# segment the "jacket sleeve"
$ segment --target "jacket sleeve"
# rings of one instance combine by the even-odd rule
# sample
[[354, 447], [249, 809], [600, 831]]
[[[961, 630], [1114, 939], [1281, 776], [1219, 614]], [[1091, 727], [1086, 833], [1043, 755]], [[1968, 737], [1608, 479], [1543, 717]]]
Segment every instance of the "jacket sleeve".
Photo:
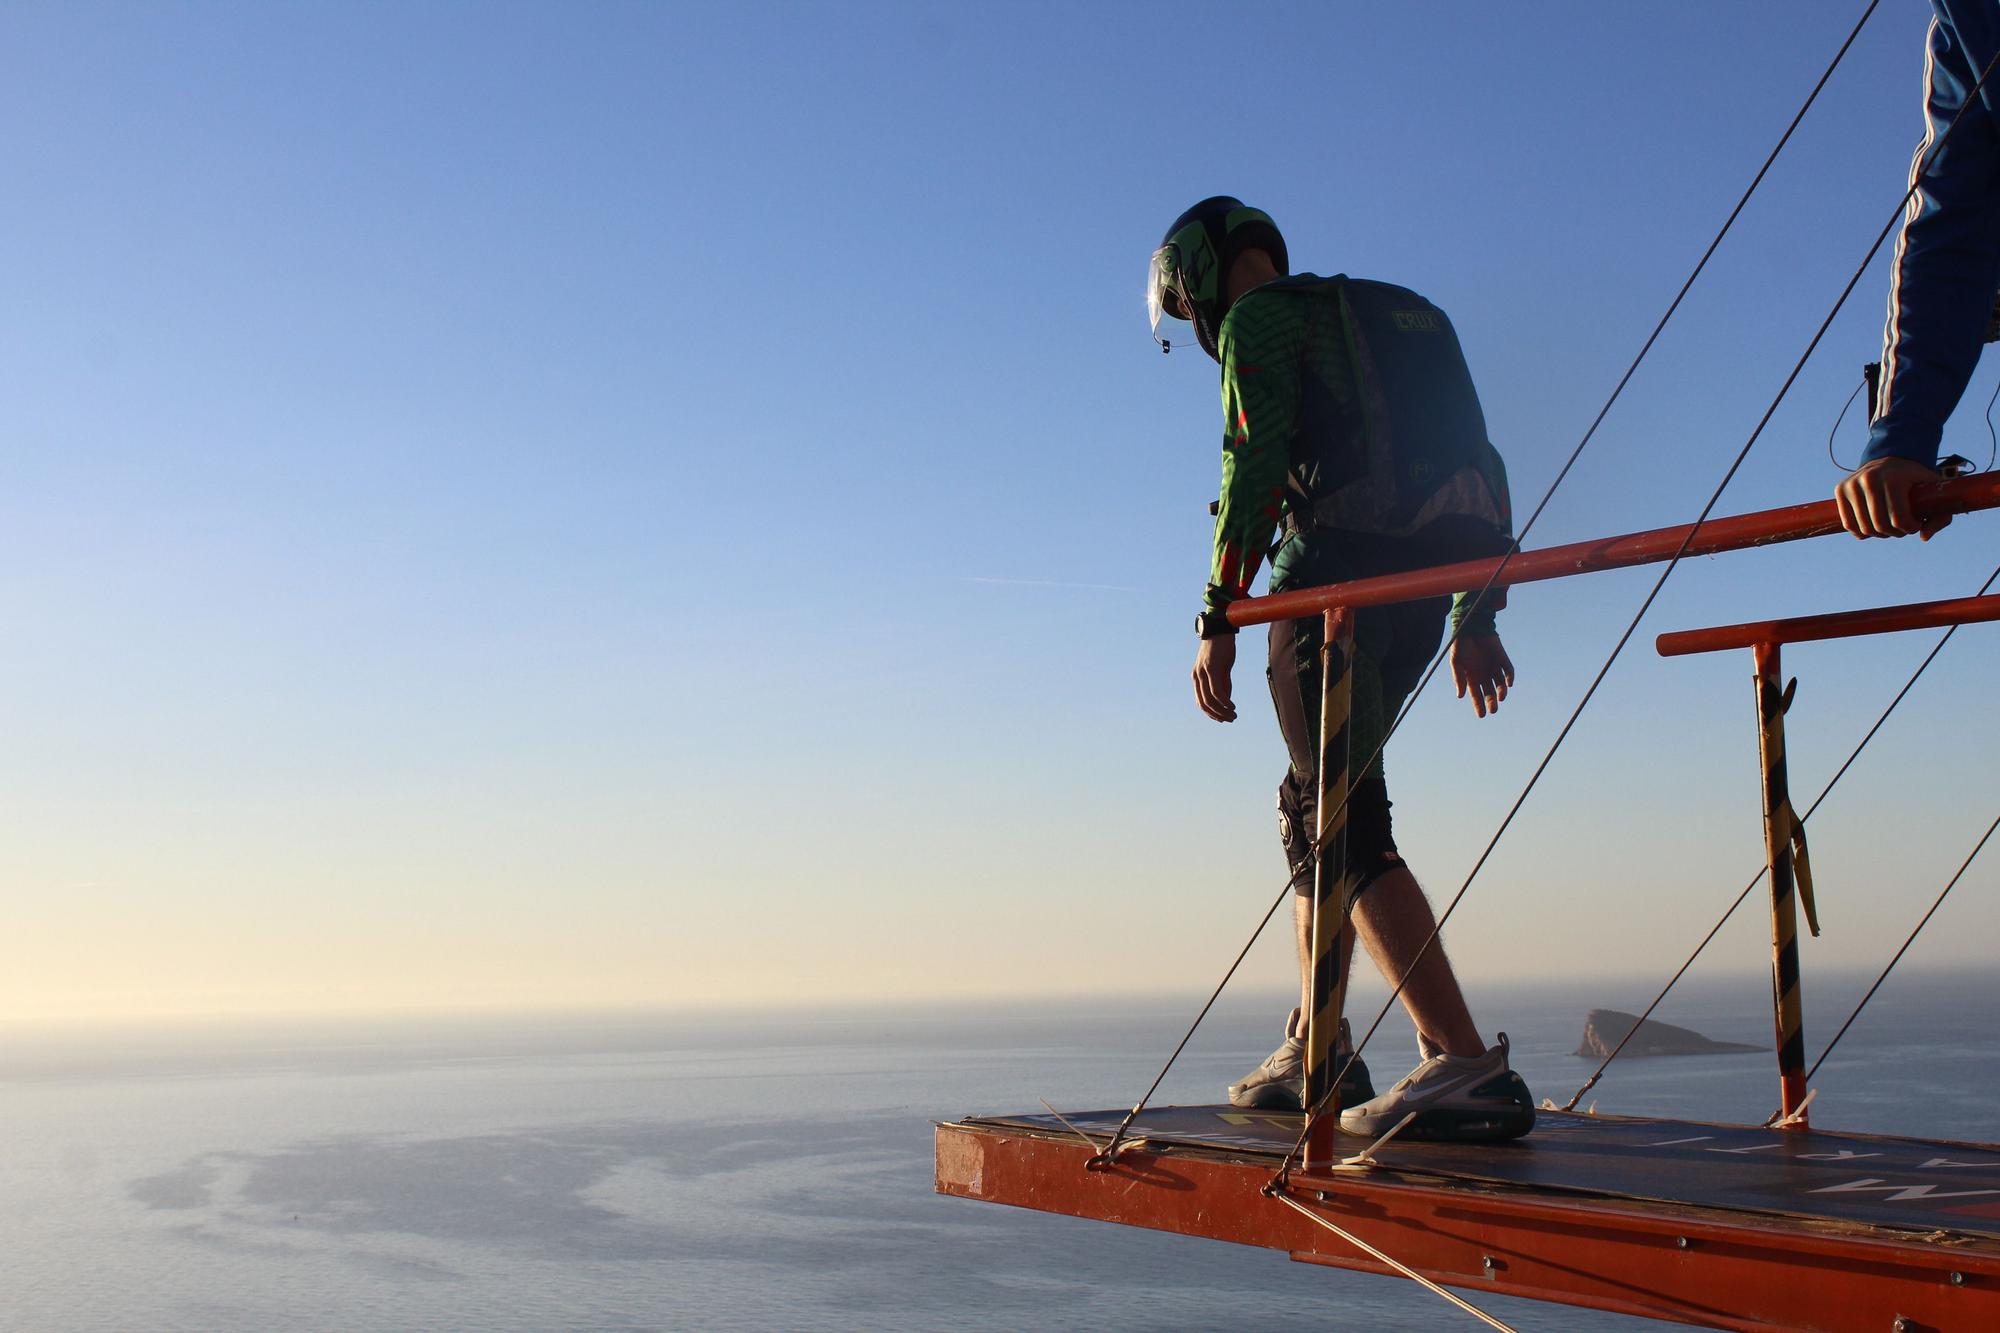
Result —
[[1222, 366], [1223, 441], [1222, 477], [1206, 603], [1211, 610], [1246, 595], [1280, 520], [1291, 442], [1298, 426], [1301, 405], [1300, 356], [1305, 324], [1282, 294], [1252, 293], [1239, 300], [1224, 321], [1217, 344]]
[[[1988, 105], [1967, 109], [1911, 198], [1894, 255], [1877, 411], [1862, 461], [1894, 456], [1930, 465], [1936, 460], [1943, 428], [1975, 369], [2000, 278], [2000, 138]], [[1985, 20], [1963, 40], [1960, 27], [1941, 17], [1931, 23], [1926, 54], [1926, 132], [1912, 163], [1913, 179], [1957, 115], [2000, 41], [2000, 26]]]
[[[1451, 631], [1460, 637], [1497, 634], [1497, 613], [1507, 605], [1507, 590], [1504, 586], [1489, 589], [1481, 599], [1476, 589], [1454, 594], [1450, 617]], [[1511, 546], [1512, 530], [1511, 500], [1504, 459], [1489, 442], [1480, 450], [1477, 460], [1479, 470], [1494, 499], [1499, 515], [1499, 529], [1494, 535], [1502, 553]]]

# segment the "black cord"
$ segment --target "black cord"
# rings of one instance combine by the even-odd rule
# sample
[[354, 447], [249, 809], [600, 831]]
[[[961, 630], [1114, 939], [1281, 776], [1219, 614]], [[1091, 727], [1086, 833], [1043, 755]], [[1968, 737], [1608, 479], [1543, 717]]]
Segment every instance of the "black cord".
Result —
[[1827, 438], [1828, 457], [1835, 467], [1845, 473], [1849, 473], [1855, 470], [1840, 463], [1835, 453], [1834, 440], [1838, 430], [1852, 404], [1866, 385], [1865, 381], [1857, 385], [1844, 404]]
[[2000, 458], [2000, 434], [1996, 434], [1992, 414], [1995, 402], [2000, 400], [2000, 383], [1996, 383], [1994, 394], [1990, 398], [1985, 414], [1985, 421], [1988, 427], [1990, 441], [1989, 460], [1985, 470], [1990, 471], [1994, 466], [1996, 458]]
[[[1828, 457], [1835, 467], [1844, 473], [1851, 473], [1857, 469], [1841, 463], [1836, 455], [1834, 442], [1837, 432], [1853, 402], [1867, 384], [1866, 380], [1849, 395], [1829, 432], [1827, 443]], [[2000, 383], [1996, 383], [1996, 387], [1984, 413], [1984, 419], [1989, 431], [1990, 446], [1988, 463], [1983, 470], [1990, 471], [2000, 457], [2000, 433], [1996, 433], [1992, 414], [1996, 401], [2000, 401]], [[1948, 471], [1945, 474], [1953, 476], [1962, 474]], [[1966, 468], [1970, 468], [1969, 460], [1963, 460]], [[1954, 454], [1948, 461], [1958, 460]]]
[[[1996, 402], [2000, 402], [2000, 383], [1996, 383], [1995, 392], [1991, 395], [1983, 416], [1989, 431], [1989, 460], [1983, 471], [1991, 471], [2000, 456], [2000, 433], [1996, 433], [1992, 414]], [[1851, 473], [1857, 469], [1840, 462], [1835, 453], [1834, 440], [1838, 430], [1853, 402], [1867, 382], [1864, 378], [1864, 382], [1850, 394], [1829, 432], [1827, 447], [1829, 460], [1843, 473]], [[1948, 461], [1963, 461], [1966, 468], [1970, 469], [1969, 460], [1958, 460], [1955, 454]], [[1963, 475], [1948, 470], [1945, 475]], [[1871, 365], [1866, 369], [1872, 371], [1876, 368]]]

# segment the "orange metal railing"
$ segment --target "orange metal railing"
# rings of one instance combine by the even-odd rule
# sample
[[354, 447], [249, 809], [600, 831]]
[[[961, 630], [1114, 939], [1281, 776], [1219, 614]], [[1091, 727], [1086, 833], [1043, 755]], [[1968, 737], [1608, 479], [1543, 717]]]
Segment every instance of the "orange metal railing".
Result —
[[[1691, 524], [1517, 553], [1511, 558], [1495, 557], [1239, 600], [1228, 607], [1229, 622], [1240, 627], [1321, 613], [1335, 606], [1362, 607], [1481, 589], [1491, 580], [1498, 587], [1660, 562], [1674, 557], [1695, 525]], [[1710, 519], [1700, 525], [1684, 554], [1691, 557], [1834, 534], [1841, 530], [1833, 500]], [[1912, 494], [1920, 520], [2000, 507], [2000, 471], [1922, 484]]]

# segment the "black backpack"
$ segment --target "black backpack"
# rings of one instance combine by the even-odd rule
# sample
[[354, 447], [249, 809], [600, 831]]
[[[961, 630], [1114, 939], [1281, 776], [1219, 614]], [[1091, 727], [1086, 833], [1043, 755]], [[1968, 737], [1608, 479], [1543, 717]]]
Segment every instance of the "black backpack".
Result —
[[[1352, 534], [1421, 538], [1473, 554], [1505, 549], [1512, 524], [1504, 464], [1487, 438], [1483, 412], [1451, 321], [1441, 309], [1409, 289], [1367, 280], [1305, 276], [1270, 285], [1297, 286], [1311, 304], [1301, 379], [1304, 396], [1300, 436], [1294, 443], [1287, 499], [1297, 519]], [[1345, 394], [1328, 378], [1344, 359], [1342, 379], [1359, 391]]]

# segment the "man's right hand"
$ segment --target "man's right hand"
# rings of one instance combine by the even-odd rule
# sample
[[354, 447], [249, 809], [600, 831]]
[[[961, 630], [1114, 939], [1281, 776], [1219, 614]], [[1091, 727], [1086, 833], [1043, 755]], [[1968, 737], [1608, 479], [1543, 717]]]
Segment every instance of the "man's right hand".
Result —
[[1949, 516], [1927, 522], [1918, 521], [1910, 494], [1917, 484], [1938, 479], [1936, 471], [1912, 460], [1892, 456], [1874, 459], [1858, 468], [1839, 484], [1834, 497], [1842, 528], [1859, 538], [1905, 536], [1918, 531], [1926, 541], [1950, 522]]
[[1458, 697], [1463, 698], [1470, 692], [1476, 715], [1481, 719], [1497, 711], [1500, 702], [1506, 698], [1515, 676], [1514, 668], [1497, 634], [1473, 634], [1457, 637], [1452, 645], [1451, 666]]
[[1202, 640], [1192, 674], [1197, 701], [1205, 714], [1219, 722], [1235, 721], [1237, 711], [1231, 699], [1231, 676], [1236, 654], [1236, 634], [1224, 634]]

